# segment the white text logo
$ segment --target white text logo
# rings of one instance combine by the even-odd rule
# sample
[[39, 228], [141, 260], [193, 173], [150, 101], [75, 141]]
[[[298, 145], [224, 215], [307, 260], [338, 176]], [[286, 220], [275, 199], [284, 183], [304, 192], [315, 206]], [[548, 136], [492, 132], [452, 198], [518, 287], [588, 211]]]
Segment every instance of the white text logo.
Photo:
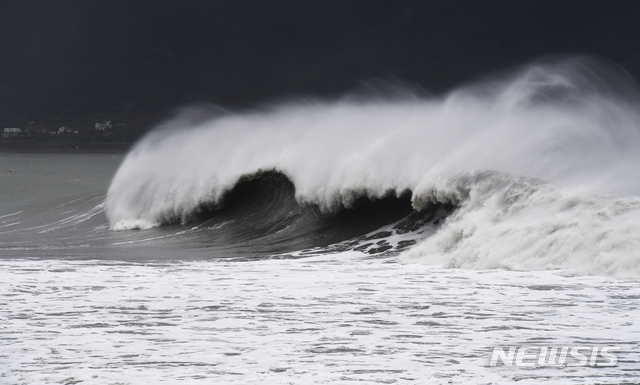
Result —
[[491, 356], [490, 366], [497, 366], [502, 365], [507, 366], [530, 367], [569, 366], [582, 366], [605, 367], [615, 366], [617, 362], [617, 357], [613, 352], [621, 351], [621, 347], [579, 346], [557, 346], [553, 347], [541, 346], [523, 346], [517, 347], [513, 346], [508, 348], [500, 347], [495, 347]]

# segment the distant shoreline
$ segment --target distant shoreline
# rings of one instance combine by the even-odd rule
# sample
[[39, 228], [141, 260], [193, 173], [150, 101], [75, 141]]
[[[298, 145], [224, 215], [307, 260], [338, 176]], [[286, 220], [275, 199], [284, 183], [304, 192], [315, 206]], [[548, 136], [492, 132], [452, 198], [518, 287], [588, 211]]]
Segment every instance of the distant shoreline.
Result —
[[86, 147], [72, 148], [59, 148], [53, 147], [49, 148], [41, 147], [0, 147], [0, 153], [46, 153], [50, 154], [57, 153], [84, 153], [91, 154], [89, 153], [104, 154], [122, 154], [127, 153], [130, 147], [124, 148], [90, 148]]

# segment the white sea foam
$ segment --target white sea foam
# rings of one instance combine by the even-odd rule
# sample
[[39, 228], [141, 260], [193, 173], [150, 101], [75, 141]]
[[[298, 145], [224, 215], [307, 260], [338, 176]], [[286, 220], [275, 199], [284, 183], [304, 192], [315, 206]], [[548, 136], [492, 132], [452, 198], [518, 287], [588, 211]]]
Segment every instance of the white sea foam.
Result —
[[[391, 384], [416, 383], [433, 384], [618, 384], [635, 382], [640, 354], [639, 306], [640, 287], [634, 282], [601, 277], [570, 277], [551, 272], [476, 271], [394, 263], [390, 260], [366, 259], [354, 252], [301, 259], [232, 262], [228, 260], [138, 263], [88, 261], [0, 259], [0, 348], [0, 383], [5, 384], [224, 384]], [[489, 367], [491, 352], [494, 346], [545, 345], [561, 346], [566, 344], [622, 346], [616, 368], [569, 367]]]
[[484, 175], [471, 183], [467, 177], [460, 183], [467, 191], [459, 207], [435, 234], [401, 255], [402, 260], [408, 262], [414, 261], [456, 267], [487, 269], [498, 268], [523, 270], [544, 269], [563, 269], [582, 274], [603, 274], [621, 277], [640, 277], [640, 235], [637, 230], [640, 226], [640, 199], [634, 197], [626, 198], [591, 196], [565, 188], [561, 189], [551, 184], [542, 184], [498, 174]]
[[374, 198], [411, 189], [414, 208], [420, 209], [430, 202], [451, 202], [460, 207], [438, 232], [401, 256], [405, 260], [477, 268], [499, 267], [517, 269], [563, 268], [582, 273], [640, 276], [639, 229], [640, 221], [640, 107], [633, 83], [621, 70], [580, 58], [549, 64], [536, 64], [502, 80], [487, 81], [459, 89], [440, 97], [423, 97], [406, 94], [402, 99], [349, 97], [334, 101], [300, 101], [244, 113], [219, 113], [211, 119], [202, 119], [202, 110], [188, 110], [148, 135], [128, 154], [109, 187], [105, 210], [113, 230], [154, 227], [168, 220], [185, 219], [204, 202], [216, 204], [241, 176], [269, 169], [281, 170], [294, 184], [299, 202], [315, 204], [328, 211], [350, 206], [356, 197], [364, 195]]

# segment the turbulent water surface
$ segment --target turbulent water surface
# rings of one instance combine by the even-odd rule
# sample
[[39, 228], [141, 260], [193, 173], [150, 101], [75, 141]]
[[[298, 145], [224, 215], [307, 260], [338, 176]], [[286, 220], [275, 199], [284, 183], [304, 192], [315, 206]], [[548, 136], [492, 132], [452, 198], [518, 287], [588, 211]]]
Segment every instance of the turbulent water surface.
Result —
[[[499, 80], [488, 80], [434, 98], [386, 88], [384, 96], [352, 95], [339, 100], [286, 102], [239, 114], [212, 108], [188, 108], [147, 136], [126, 155], [0, 154], [0, 318], [0, 383], [130, 384], [151, 383], [456, 383], [634, 383], [640, 372], [640, 313], [636, 304], [640, 294], [640, 105], [634, 83], [621, 69], [591, 60], [573, 59], [562, 62], [532, 65]], [[599, 345], [621, 346], [617, 367], [489, 367], [492, 347], [524, 345]]]

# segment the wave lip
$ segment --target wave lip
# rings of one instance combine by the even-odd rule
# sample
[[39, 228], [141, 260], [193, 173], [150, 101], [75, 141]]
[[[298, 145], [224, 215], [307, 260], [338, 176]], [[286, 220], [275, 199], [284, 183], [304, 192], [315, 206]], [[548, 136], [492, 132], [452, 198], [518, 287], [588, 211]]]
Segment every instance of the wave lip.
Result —
[[[620, 68], [588, 58], [570, 58], [551, 63], [536, 63], [501, 79], [484, 81], [452, 91], [441, 97], [414, 96], [397, 99], [349, 97], [333, 101], [311, 101], [288, 103], [246, 113], [218, 113], [210, 119], [192, 118], [193, 111], [187, 111], [143, 138], [126, 157], [109, 188], [105, 210], [112, 229], [146, 228], [169, 223], [192, 221], [204, 207], [222, 207], [225, 197], [247, 176], [275, 169], [292, 183], [295, 200], [300, 207], [316, 206], [321, 214], [334, 213], [357, 204], [363, 196], [373, 201], [410, 192], [413, 209], [422, 210], [432, 204], [452, 204], [459, 207], [435, 236], [426, 239], [407, 252], [404, 260], [437, 261], [460, 267], [549, 268], [580, 268], [580, 257], [564, 257], [560, 255], [588, 255], [594, 270], [615, 275], [624, 269], [621, 261], [627, 259], [628, 271], [636, 271], [637, 259], [629, 256], [637, 238], [630, 229], [637, 224], [636, 196], [640, 196], [640, 111], [635, 85]], [[588, 248], [548, 247], [546, 243], [561, 244], [563, 232], [571, 244], [575, 231], [587, 240]], [[630, 208], [622, 215], [610, 215], [610, 211], [622, 206]], [[616, 239], [609, 247], [602, 239]], [[503, 248], [498, 245], [498, 238], [507, 242]], [[622, 242], [626, 247], [616, 248], [612, 244]], [[619, 251], [623, 256], [606, 257]], [[545, 221], [536, 213], [547, 213]], [[573, 201], [575, 209], [565, 209]], [[621, 239], [612, 234], [628, 234]]]

